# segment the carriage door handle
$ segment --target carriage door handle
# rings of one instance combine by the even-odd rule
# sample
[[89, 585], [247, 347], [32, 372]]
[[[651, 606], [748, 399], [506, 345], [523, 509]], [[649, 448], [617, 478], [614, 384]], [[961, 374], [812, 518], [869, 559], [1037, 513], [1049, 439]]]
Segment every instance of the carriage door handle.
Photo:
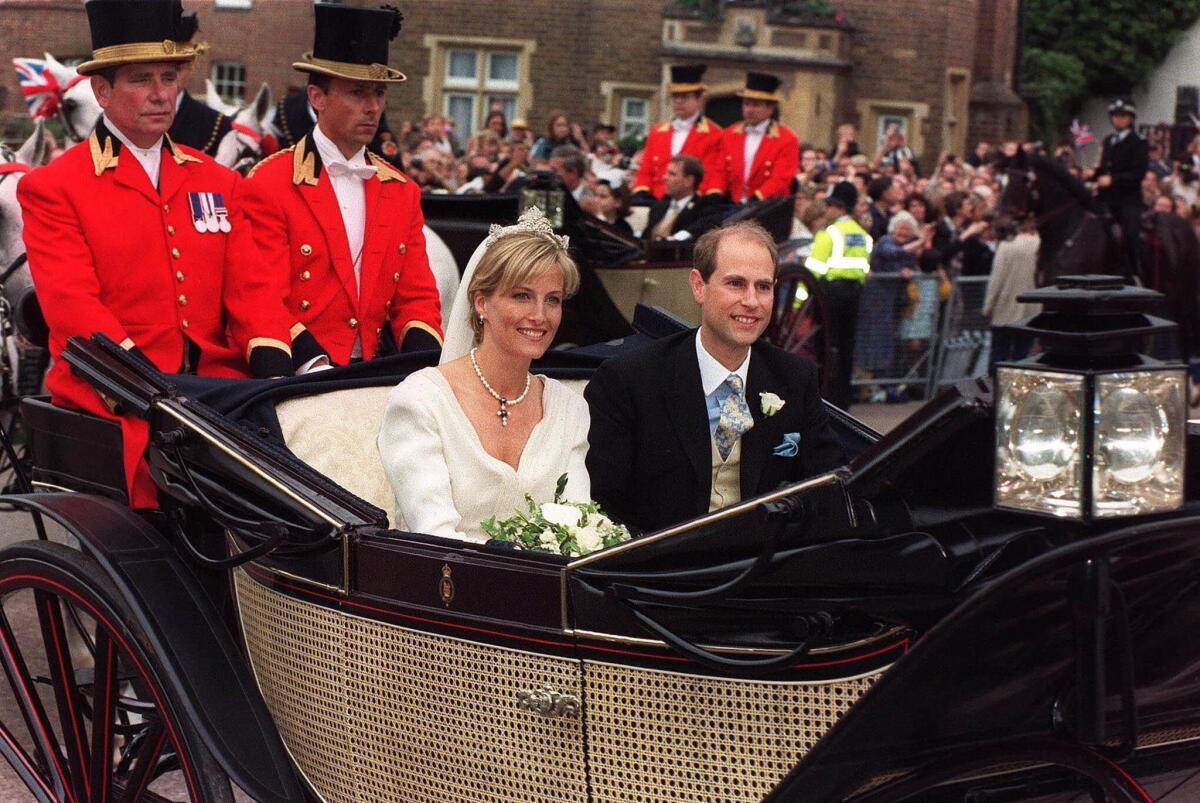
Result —
[[578, 718], [580, 709], [580, 702], [577, 696], [570, 694], [560, 694], [548, 686], [543, 686], [535, 689], [522, 689], [517, 692], [518, 708], [531, 711], [549, 718]]

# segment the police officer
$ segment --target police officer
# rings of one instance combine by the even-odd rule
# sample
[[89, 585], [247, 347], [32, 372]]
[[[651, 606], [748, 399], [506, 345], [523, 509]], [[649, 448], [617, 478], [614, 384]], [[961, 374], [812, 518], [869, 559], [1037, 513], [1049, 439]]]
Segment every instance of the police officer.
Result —
[[1133, 130], [1137, 110], [1131, 100], [1118, 98], [1109, 105], [1108, 110], [1115, 131], [1104, 139], [1099, 164], [1094, 174], [1098, 199], [1106, 206], [1123, 232], [1126, 279], [1138, 276], [1141, 216], [1145, 209], [1141, 192], [1141, 183], [1149, 167], [1149, 150], [1147, 142]]
[[[229, 377], [291, 375], [290, 326], [281, 300], [265, 278], [249, 226], [233, 199], [238, 175], [165, 136], [173, 120], [179, 83], [178, 64], [193, 60], [196, 49], [186, 42], [179, 4], [168, 0], [90, 0], [86, 6], [93, 41], [93, 57], [76, 69], [89, 78], [103, 114], [91, 136], [48, 165], [30, 172], [18, 186], [29, 265], [50, 332], [50, 349], [54, 362], [46, 381], [54, 403], [116, 419], [92, 387], [74, 376], [60, 355], [69, 337], [102, 333], [166, 372], [186, 372]], [[145, 420], [122, 419], [126, 478], [133, 507], [155, 507], [157, 493], [141, 458], [149, 436]]]
[[869, 271], [873, 239], [851, 215], [857, 203], [858, 193], [852, 182], [840, 181], [832, 188], [826, 198], [827, 205], [840, 213], [836, 220], [816, 234], [805, 267], [822, 279], [822, 288], [830, 307], [831, 338], [834, 351], [834, 365], [829, 367], [833, 376], [828, 400], [844, 409], [848, 409], [851, 399], [851, 379], [859, 302], [864, 282]]

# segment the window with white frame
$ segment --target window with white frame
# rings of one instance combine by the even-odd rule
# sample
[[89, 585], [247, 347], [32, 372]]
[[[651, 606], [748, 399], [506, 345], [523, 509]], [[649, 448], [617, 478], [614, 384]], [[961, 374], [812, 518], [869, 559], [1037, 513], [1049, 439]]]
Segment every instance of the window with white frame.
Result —
[[222, 61], [213, 63], [211, 71], [211, 78], [217, 92], [226, 102], [235, 103], [244, 100], [246, 81], [246, 69], [244, 64], [234, 61]]
[[624, 139], [628, 137], [644, 137], [648, 131], [649, 123], [649, 114], [650, 104], [647, 98], [626, 96], [621, 99], [619, 130], [619, 139]]
[[509, 123], [516, 116], [522, 53], [517, 51], [448, 45], [444, 48], [442, 96], [442, 113], [454, 121], [456, 134], [461, 143], [481, 126], [492, 108], [501, 110]]

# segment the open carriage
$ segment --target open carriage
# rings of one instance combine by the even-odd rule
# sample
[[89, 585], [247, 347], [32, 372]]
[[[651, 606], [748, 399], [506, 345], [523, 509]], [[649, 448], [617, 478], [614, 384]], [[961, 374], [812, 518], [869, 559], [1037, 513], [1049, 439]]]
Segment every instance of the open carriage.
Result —
[[[78, 541], [78, 550], [41, 540], [0, 551], [0, 661], [19, 714], [0, 723], [0, 750], [37, 800], [229, 800], [228, 778], [260, 801], [721, 801], [1072, 800], [1079, 791], [1115, 801], [1151, 801], [1155, 780], [1195, 771], [1200, 734], [1199, 431], [1185, 429], [1173, 373], [1142, 361], [1126, 365], [1115, 397], [1095, 375], [1096, 403], [1071, 409], [1071, 375], [1012, 366], [997, 399], [986, 382], [949, 390], [884, 438], [832, 407], [833, 425], [850, 459], [847, 467], [579, 559], [390, 530], [391, 497], [374, 446], [387, 389], [427, 359], [409, 354], [290, 380], [236, 383], [154, 374], [104, 339], [70, 342], [64, 358], [106, 397], [152, 426], [148, 459], [164, 503], [160, 513], [136, 514], [122, 500], [118, 431], [111, 423], [27, 401], [38, 492], [4, 498], [11, 505], [57, 522]], [[601, 357], [552, 351], [537, 369], [565, 380], [584, 383]], [[1065, 455], [1046, 439], [1061, 431], [1119, 440]], [[14, 607], [24, 597], [36, 612], [38, 638], [22, 643], [13, 628]], [[1099, 477], [1119, 462], [1128, 492], [1115, 507]], [[639, 338], [660, 335], [670, 323], [652, 315], [638, 317]], [[1088, 486], [1078, 516], [1070, 516], [1071, 477]], [[1154, 514], [1165, 483], [1178, 485], [1178, 505]], [[1127, 310], [1110, 317], [1126, 335], [1141, 318]], [[1147, 424], [1158, 439], [1142, 450], [1130, 446]], [[1150, 412], [1131, 403], [1130, 391], [1158, 401]], [[153, 786], [171, 775], [175, 792]], [[1036, 513], [1050, 499], [1058, 515]]]

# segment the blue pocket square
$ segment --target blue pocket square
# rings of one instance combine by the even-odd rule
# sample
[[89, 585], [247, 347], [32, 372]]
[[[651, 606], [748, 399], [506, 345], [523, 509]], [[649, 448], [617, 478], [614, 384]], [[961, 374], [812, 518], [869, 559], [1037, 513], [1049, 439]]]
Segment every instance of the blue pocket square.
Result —
[[795, 457], [798, 453], [798, 447], [800, 439], [799, 433], [794, 432], [785, 434], [781, 443], [774, 448], [772, 454], [781, 457]]

